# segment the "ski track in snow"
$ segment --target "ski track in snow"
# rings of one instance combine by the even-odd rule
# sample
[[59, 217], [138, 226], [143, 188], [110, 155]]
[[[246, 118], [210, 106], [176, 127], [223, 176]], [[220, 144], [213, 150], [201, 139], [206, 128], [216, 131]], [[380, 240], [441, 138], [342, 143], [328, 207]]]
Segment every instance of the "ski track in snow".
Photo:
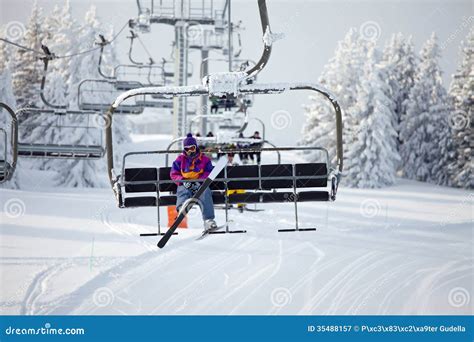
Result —
[[[2, 286], [0, 308], [2, 314], [84, 314], [88, 315], [193, 314], [350, 314], [473, 314], [472, 301], [474, 294], [472, 207], [465, 207], [468, 191], [437, 187], [415, 182], [406, 182], [399, 186], [376, 190], [341, 189], [336, 203], [302, 203], [299, 207], [300, 227], [317, 226], [316, 232], [278, 233], [277, 228], [293, 226], [293, 208], [291, 204], [262, 205], [263, 212], [231, 212], [232, 229], [247, 229], [248, 233], [215, 235], [196, 241], [200, 233], [200, 216], [197, 211], [191, 213], [189, 229], [180, 230], [161, 251], [156, 247], [157, 237], [138, 237], [139, 233], [156, 231], [156, 210], [152, 208], [118, 210], [110, 190], [94, 190], [90, 193], [56, 189], [45, 193], [5, 190], [0, 198], [0, 211], [9, 198], [20, 198], [25, 204], [26, 211], [22, 217], [15, 219], [2, 214], [1, 243]], [[375, 217], [362, 217], [359, 206], [366, 199], [372, 199], [381, 208]], [[462, 288], [469, 293], [465, 305], [453, 306], [448, 298], [451, 289]], [[217, 222], [223, 222], [224, 212], [217, 209]]]

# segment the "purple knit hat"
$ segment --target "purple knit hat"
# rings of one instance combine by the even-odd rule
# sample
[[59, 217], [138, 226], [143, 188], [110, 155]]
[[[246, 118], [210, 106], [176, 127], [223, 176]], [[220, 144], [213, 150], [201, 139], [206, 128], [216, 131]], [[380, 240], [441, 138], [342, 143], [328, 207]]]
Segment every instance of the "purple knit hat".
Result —
[[196, 139], [192, 136], [192, 133], [188, 133], [186, 138], [183, 141], [183, 149], [184, 147], [184, 146], [188, 146], [195, 145], [197, 148], [197, 143]]

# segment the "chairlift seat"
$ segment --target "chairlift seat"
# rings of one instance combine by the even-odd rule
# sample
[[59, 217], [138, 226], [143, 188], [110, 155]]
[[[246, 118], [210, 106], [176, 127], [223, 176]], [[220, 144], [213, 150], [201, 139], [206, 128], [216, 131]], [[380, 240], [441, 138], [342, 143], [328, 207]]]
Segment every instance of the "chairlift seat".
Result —
[[[114, 114], [139, 114], [143, 113], [144, 109], [144, 107], [139, 105], [121, 105], [115, 110]], [[92, 103], [80, 103], [80, 105], [79, 106], [81, 110], [93, 111], [98, 112], [103, 112], [107, 111], [110, 107], [110, 104]]]
[[115, 84], [115, 89], [119, 91], [127, 91], [129, 90], [138, 88], [143, 87], [143, 84], [139, 82], [135, 81], [117, 81]]
[[152, 101], [142, 100], [144, 101], [136, 101], [136, 104], [142, 107], [157, 108], [163, 108], [168, 109], [173, 108], [173, 101], [166, 100], [162, 100]]
[[[227, 195], [227, 203], [272, 203], [285, 202], [330, 201], [329, 192], [312, 190], [306, 191], [297, 191], [301, 188], [318, 188], [327, 186], [327, 165], [323, 163], [302, 163], [296, 164], [244, 165], [227, 167], [227, 179], [224, 170], [220, 173], [210, 187], [213, 195], [214, 204], [226, 204], [225, 182], [228, 190], [248, 190], [248, 193]], [[125, 192], [133, 194], [142, 193], [157, 193], [153, 196], [125, 197], [123, 207], [157, 206], [168, 206], [176, 204], [176, 194], [177, 187], [170, 177], [171, 167], [162, 167], [160, 168], [131, 168], [125, 169], [124, 176]], [[294, 188], [293, 192], [280, 190]], [[293, 168], [295, 177], [293, 177]]]
[[6, 178], [8, 171], [8, 170], [10, 167], [9, 163], [4, 160], [0, 160], [0, 181], [2, 181]]
[[26, 157], [72, 158], [95, 159], [102, 158], [105, 152], [102, 146], [96, 145], [64, 145], [42, 144], [32, 144], [18, 143], [18, 155]]

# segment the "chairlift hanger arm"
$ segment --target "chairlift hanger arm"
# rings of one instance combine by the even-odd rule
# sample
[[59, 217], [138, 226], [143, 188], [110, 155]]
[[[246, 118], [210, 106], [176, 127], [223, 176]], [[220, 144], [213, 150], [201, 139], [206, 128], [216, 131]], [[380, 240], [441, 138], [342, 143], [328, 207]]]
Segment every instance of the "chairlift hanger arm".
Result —
[[98, 71], [101, 76], [106, 79], [111, 80], [115, 79], [115, 77], [106, 75], [102, 70], [102, 63], [104, 50], [105, 46], [109, 44], [109, 43], [105, 38], [104, 36], [100, 34], [99, 36], [100, 40], [101, 41], [96, 44], [100, 45], [100, 52], [98, 62]]
[[40, 58], [43, 61], [44, 65], [43, 73], [41, 81], [40, 92], [40, 97], [42, 101], [46, 106], [50, 108], [63, 110], [67, 109], [68, 105], [55, 105], [49, 102], [46, 98], [44, 93], [46, 81], [46, 77], [48, 70], [49, 61], [54, 59], [55, 55], [51, 53], [48, 47], [44, 45], [42, 45], [42, 50], [44, 51], [45, 57]]
[[339, 172], [342, 173], [343, 167], [343, 152], [342, 129], [342, 110], [334, 95], [327, 89], [317, 84], [311, 83], [284, 83], [280, 84], [260, 84], [242, 85], [239, 89], [240, 93], [245, 94], [273, 94], [285, 92], [287, 90], [311, 90], [319, 93], [330, 101], [334, 109], [336, 118], [336, 141], [337, 167]]
[[4, 108], [9, 115], [10, 115], [11, 119], [11, 134], [12, 156], [12, 162], [10, 166], [9, 174], [5, 176], [5, 181], [9, 180], [13, 174], [15, 170], [17, 162], [18, 154], [18, 122], [16, 114], [11, 107], [4, 103], [0, 103], [0, 108]]
[[[256, 76], [267, 64], [271, 54], [272, 49], [272, 45], [264, 44], [264, 49], [262, 55], [260, 59], [255, 66], [250, 69], [246, 71], [248, 77]], [[262, 38], [269, 29], [270, 33], [270, 26], [267, 8], [266, 4], [266, 0], [258, 0], [258, 4], [260, 16], [262, 31]]]

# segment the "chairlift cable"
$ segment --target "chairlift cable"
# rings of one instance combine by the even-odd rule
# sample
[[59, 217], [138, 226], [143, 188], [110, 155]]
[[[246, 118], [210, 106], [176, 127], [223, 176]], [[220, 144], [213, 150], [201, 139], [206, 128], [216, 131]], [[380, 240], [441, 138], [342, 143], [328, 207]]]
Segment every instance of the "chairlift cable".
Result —
[[[38, 55], [44, 56], [48, 56], [42, 51], [41, 51], [27, 47], [23, 45], [13, 42], [5, 38], [0, 37], [0, 41], [2, 41], [8, 44], [12, 45], [16, 47], [24, 50], [33, 52]], [[81, 55], [90, 53], [100, 49], [100, 47], [96, 47], [88, 50], [78, 52], [78, 53], [68, 55], [58, 56], [54, 56], [54, 59], [70, 58]], [[111, 40], [107, 42], [107, 45], [110, 44], [115, 41], [122, 32], [128, 25], [128, 21], [124, 25], [119, 31]]]
[[141, 37], [137, 35], [136, 37], [146, 53], [147, 53], [148, 57], [152, 60], [153, 60], [153, 58], [151, 54], [148, 49], [147, 49], [145, 44], [144, 44], [140, 38]]

